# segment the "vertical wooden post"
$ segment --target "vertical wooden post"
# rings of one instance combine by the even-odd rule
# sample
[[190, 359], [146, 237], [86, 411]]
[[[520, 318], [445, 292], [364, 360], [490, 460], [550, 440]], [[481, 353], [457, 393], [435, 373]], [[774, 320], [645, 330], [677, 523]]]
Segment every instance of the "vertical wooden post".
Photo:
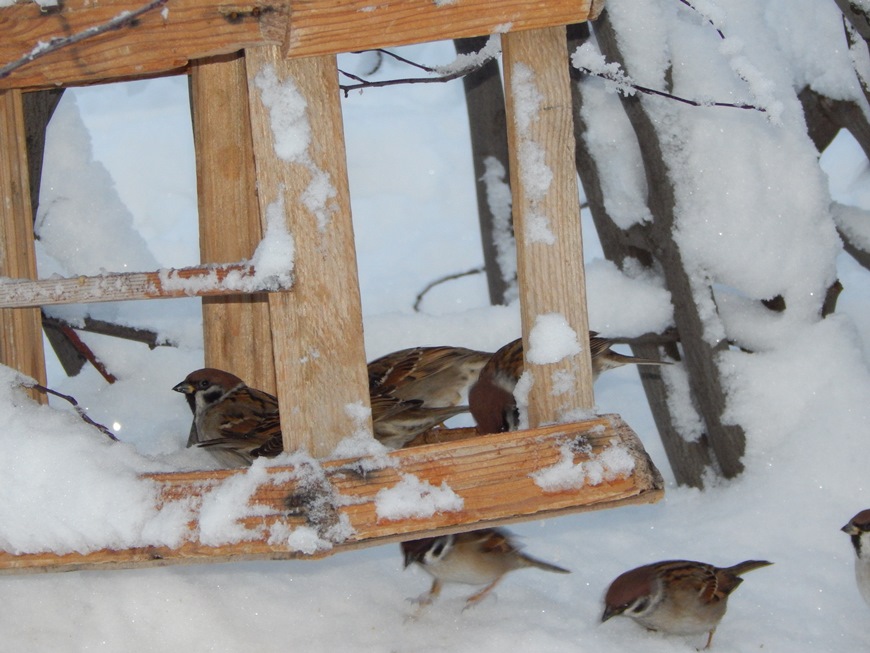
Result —
[[364, 428], [371, 430], [371, 418], [360, 418], [353, 406], [370, 407], [363, 336], [361, 308], [347, 178], [344, 140], [335, 56], [285, 60], [278, 47], [249, 48], [246, 55], [257, 180], [262, 215], [282, 206], [287, 226], [295, 241], [294, 289], [269, 295], [278, 394], [285, 450], [303, 447], [316, 457], [326, 456], [342, 438]]
[[[592, 377], [587, 334], [588, 330], [578, 188], [574, 166], [573, 118], [564, 26], [508, 33], [502, 36], [506, 90], [514, 225], [517, 243], [518, 273], [526, 368], [534, 377], [529, 397], [529, 427], [534, 428], [540, 425], [570, 419], [572, 412], [593, 408]], [[531, 333], [540, 317], [550, 314], [561, 315], [576, 335], [581, 350], [554, 362], [538, 363], [529, 360]]]
[[[197, 173], [201, 259], [203, 263], [237, 261], [251, 257], [262, 237], [262, 230], [256, 184], [245, 62], [242, 56], [232, 55], [196, 62], [191, 69], [191, 100]], [[276, 387], [268, 302], [265, 294], [202, 298], [205, 365], [228, 370], [245, 380], [250, 385], [274, 394]]]
[[[37, 275], [27, 158], [22, 92], [18, 90], [0, 92], [0, 276], [36, 279]], [[46, 381], [40, 308], [24, 309], [0, 309], [0, 363], [13, 367], [44, 385]], [[31, 395], [40, 402], [45, 402], [44, 396], [34, 391]]]

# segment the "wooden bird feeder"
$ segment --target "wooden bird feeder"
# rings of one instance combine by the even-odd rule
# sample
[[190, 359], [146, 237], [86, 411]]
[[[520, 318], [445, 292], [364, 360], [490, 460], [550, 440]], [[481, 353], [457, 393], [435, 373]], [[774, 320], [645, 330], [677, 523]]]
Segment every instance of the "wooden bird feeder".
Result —
[[[199, 0], [157, 0], [131, 24], [58, 50], [0, 77], [0, 183], [5, 200], [0, 205], [0, 339], [0, 361], [44, 382], [40, 310], [41, 305], [202, 295], [206, 365], [231, 370], [253, 386], [274, 392], [279, 400], [285, 451], [305, 450], [320, 460], [359, 426], [344, 408], [350, 404], [370, 405], [335, 55], [346, 52], [502, 32], [514, 215], [524, 338], [540, 315], [560, 312], [578, 335], [588, 331], [564, 25], [590, 19], [592, 1], [390, 0], [261, 0], [239, 4]], [[258, 508], [238, 518], [250, 536], [221, 546], [202, 543], [196, 518], [190, 524], [190, 537], [178, 548], [138, 548], [67, 554], [0, 554], [0, 571], [66, 570], [201, 561], [318, 557], [346, 549], [549, 516], [660, 499], [663, 481], [632, 430], [616, 415], [551, 427], [567, 409], [592, 409], [592, 378], [588, 350], [550, 365], [528, 365], [535, 378], [529, 401], [530, 430], [474, 438], [468, 429], [441, 432], [441, 440], [390, 453], [373, 466], [370, 460], [320, 461], [320, 484], [303, 486], [294, 468], [270, 467], [248, 504]], [[22, 94], [31, 90], [182, 73], [190, 75], [197, 168], [202, 265], [191, 269], [37, 280], [27, 174]], [[0, 65], [21, 59], [39, 43], [74, 34], [144, 6], [132, 0], [70, 0], [45, 11], [31, 1], [0, 8]], [[267, 69], [281, 83], [291, 83], [305, 100], [312, 139], [304, 160], [283, 159], [276, 151], [269, 111], [255, 81]], [[247, 261], [262, 238], [268, 207], [283, 206], [286, 225], [296, 241], [292, 286], [268, 291], [242, 281], [257, 277]], [[408, 476], [440, 488], [443, 482], [460, 498], [458, 506], [429, 515], [395, 519], [378, 513], [378, 497]], [[147, 475], [159, 485], [160, 502], [186, 498], [194, 504], [217, 486], [247, 470]], [[541, 482], [541, 474], [557, 465], [581, 471], [615, 446], [624, 456], [621, 470], [564, 486]], [[280, 535], [306, 525], [323, 540], [337, 522], [347, 525], [344, 535], [310, 551], [292, 547]], [[328, 179], [334, 191], [324, 215], [314, 216], [302, 200], [313, 177]], [[531, 162], [517, 153], [530, 145], [541, 151], [553, 179], [544, 191], [530, 182]], [[577, 383], [568, 393], [552, 393], [554, 373], [568, 370]], [[320, 495], [339, 498], [328, 510], [310, 508]], [[535, 88], [529, 109], [528, 84]]]

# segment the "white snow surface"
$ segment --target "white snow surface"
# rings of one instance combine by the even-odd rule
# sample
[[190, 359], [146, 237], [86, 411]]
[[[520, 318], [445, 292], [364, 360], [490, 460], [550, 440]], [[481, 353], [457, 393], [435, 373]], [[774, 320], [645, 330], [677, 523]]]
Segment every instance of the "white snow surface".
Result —
[[548, 313], [537, 315], [529, 334], [529, 349], [525, 356], [528, 361], [535, 364], [550, 364], [559, 362], [568, 357], [573, 356], [581, 352], [582, 348], [576, 332], [569, 324], [565, 316], [560, 313]]
[[434, 486], [428, 482], [410, 474], [402, 474], [399, 482], [394, 486], [380, 490], [375, 497], [375, 506], [378, 520], [399, 520], [409, 518], [426, 518], [440, 512], [448, 512], [461, 510], [464, 503], [463, 499], [458, 495], [444, 482], [439, 486]]
[[[451, 586], [415, 621], [407, 599], [426, 589], [431, 579], [418, 569], [405, 570], [396, 544], [349, 552], [316, 561], [256, 562], [6, 577], [0, 586], [2, 650], [213, 651], [475, 651], [690, 652], [705, 639], [654, 634], [623, 618], [601, 625], [602, 596], [612, 578], [631, 567], [673, 557], [730, 565], [751, 557], [776, 563], [750, 575], [734, 594], [712, 645], [717, 653], [859, 651], [870, 647], [867, 609], [854, 585], [852, 548], [839, 527], [870, 502], [868, 471], [870, 274], [842, 251], [834, 225], [862, 235], [870, 202], [870, 165], [850, 136], [841, 134], [820, 159], [807, 138], [796, 91], [808, 84], [831, 97], [863, 101], [840, 17], [830, 0], [695, 0], [696, 11], [675, 0], [607, 0], [631, 79], [690, 98], [762, 104], [768, 112], [679, 105], [661, 98], [641, 98], [660, 130], [676, 193], [675, 235], [703, 307], [707, 338], [729, 337], [736, 345], [719, 358], [728, 394], [726, 418], [746, 428], [745, 472], [733, 481], [718, 481], [710, 474], [706, 491], [677, 487], [632, 366], [602, 374], [594, 389], [598, 411], [619, 413], [634, 428], [667, 481], [664, 501], [513, 526], [531, 554], [573, 570], [565, 576], [528, 570], [509, 575], [491, 598], [463, 612], [467, 588]], [[188, 514], [185, 505], [155, 513], [153, 488], [137, 476], [146, 471], [209, 467], [207, 452], [185, 449], [191, 412], [172, 386], [202, 364], [199, 302], [193, 299], [51, 309], [76, 320], [87, 314], [170, 334], [179, 346], [154, 348], [85, 333], [81, 335], [119, 380], [108, 386], [91, 366], [69, 379], [49, 353], [49, 384], [77, 401], [124, 442], [115, 445], [80, 421], [63, 400], [39, 408], [13, 387], [15, 373], [0, 372], [0, 498], [0, 545], [11, 550], [86, 550], [99, 546], [178, 541]], [[432, 280], [479, 266], [482, 259], [461, 82], [367, 90], [342, 100], [368, 359], [406, 346], [448, 344], [493, 350], [520, 334], [518, 306], [489, 307], [485, 282], [479, 274], [439, 285], [426, 296], [419, 314], [410, 309], [418, 292]], [[185, 78], [68, 90], [50, 137], [38, 228], [41, 275], [198, 264], [195, 181]], [[587, 211], [582, 212], [591, 327], [607, 335], [635, 335], [669, 326], [670, 300], [657, 274], [604, 263]], [[638, 153], [613, 95], [601, 80], [587, 80], [584, 118], [597, 129], [589, 137], [609, 194], [608, 205], [623, 226], [649, 220]], [[450, 42], [403, 48], [403, 54], [428, 64], [447, 64], [455, 58]], [[817, 317], [826, 289], [837, 278], [845, 285], [834, 317]], [[325, 545], [316, 532], [269, 533], [310, 551]], [[385, 58], [373, 79], [408, 76], [399, 63]], [[757, 302], [780, 294], [790, 309], [772, 314]], [[677, 418], [697, 434], [698, 417], [684, 401]], [[672, 388], [688, 388], [680, 366], [665, 370]], [[216, 538], [232, 536], [218, 511], [210, 524]], [[368, 57], [343, 54], [339, 65], [354, 72]], [[221, 491], [245, 495], [246, 482]]]

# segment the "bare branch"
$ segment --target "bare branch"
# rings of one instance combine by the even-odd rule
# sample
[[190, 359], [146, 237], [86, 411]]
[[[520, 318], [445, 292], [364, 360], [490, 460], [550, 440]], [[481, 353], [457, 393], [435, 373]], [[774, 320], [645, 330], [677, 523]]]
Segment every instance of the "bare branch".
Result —
[[766, 113], [766, 108], [751, 104], [743, 103], [708, 102], [686, 98], [669, 93], [636, 84], [626, 76], [594, 71], [582, 66], [577, 66], [578, 70], [585, 74], [591, 75], [616, 84], [621, 92], [625, 93], [626, 89], [631, 89], [637, 92], [662, 97], [696, 107], [716, 107], [733, 108], [747, 110], [753, 110]]
[[134, 26], [140, 16], [166, 4], [169, 0], [152, 0], [149, 3], [132, 12], [126, 11], [119, 13], [116, 17], [105, 23], [91, 27], [70, 36], [54, 37], [47, 42], [40, 42], [28, 53], [19, 59], [0, 67], [0, 79], [7, 77], [13, 72], [37, 59], [54, 52], [62, 48], [70, 46], [92, 37], [129, 26]]
[[35, 389], [40, 392], [58, 397], [67, 401], [74, 407], [76, 411], [83, 421], [96, 428], [113, 441], [118, 442], [118, 438], [106, 427], [90, 418], [85, 411], [79, 405], [76, 399], [71, 396], [63, 394], [34, 382], [29, 382], [22, 379], [21, 386]]
[[442, 83], [451, 81], [468, 75], [478, 70], [484, 65], [496, 57], [491, 57], [480, 61], [474, 65], [453, 72], [442, 76], [422, 78], [406, 78], [375, 81], [369, 81], [339, 69], [339, 73], [347, 77], [358, 81], [358, 84], [339, 85], [346, 98], [351, 91], [367, 88], [383, 87], [404, 84], [437, 83]]
[[376, 49], [374, 51], [391, 57], [403, 63], [420, 69], [430, 73], [435, 72], [434, 68], [412, 61], [386, 49]]
[[870, 14], [857, 3], [850, 0], [834, 0], [836, 5], [839, 7], [845, 18], [864, 39], [870, 41]]
[[[705, 17], [706, 19], [715, 30], [722, 39], [726, 38], [723, 33], [715, 24], [711, 18]], [[703, 16], [694, 5], [693, 5], [687, 0], [679, 0], [681, 3]]]
[[[435, 77], [406, 78], [377, 81], [370, 81], [358, 76], [339, 69], [339, 73], [357, 82], [358, 84], [340, 85], [340, 89], [344, 92], [346, 98], [351, 91], [367, 88], [383, 87], [404, 84], [435, 83], [443, 83], [467, 76], [478, 71], [490, 62], [496, 59], [496, 54], [490, 56], [486, 56], [472, 64], [448, 73]], [[429, 73], [435, 73], [439, 69], [418, 63], [384, 49], [373, 50], [389, 56], [401, 62]]]
[[436, 286], [446, 282], [464, 277], [482, 273], [485, 271], [485, 267], [478, 267], [463, 272], [447, 275], [429, 283], [417, 296], [413, 307], [415, 311], [419, 312], [422, 301], [427, 293]]

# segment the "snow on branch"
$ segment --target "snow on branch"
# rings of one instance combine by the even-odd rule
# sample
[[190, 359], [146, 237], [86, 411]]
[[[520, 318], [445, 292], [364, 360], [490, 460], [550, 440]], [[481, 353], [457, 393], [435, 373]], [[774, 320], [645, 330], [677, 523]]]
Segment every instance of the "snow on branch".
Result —
[[608, 89], [630, 96], [636, 93], [642, 93], [662, 97], [693, 106], [700, 107], [723, 107], [757, 111], [767, 114], [767, 109], [763, 106], [747, 103], [736, 103], [712, 101], [704, 101], [678, 96], [674, 94], [640, 85], [634, 82], [621, 68], [619, 64], [614, 62], [608, 63], [602, 55], [596, 51], [591, 44], [585, 43], [578, 48], [571, 56], [573, 66], [583, 73], [597, 77], [605, 81]]
[[150, 0], [152, 1], [133, 11], [123, 11], [107, 22], [91, 27], [72, 35], [52, 37], [48, 42], [40, 41], [26, 54], [18, 59], [0, 67], [0, 79], [6, 78], [13, 72], [37, 59], [90, 38], [112, 31], [121, 29], [128, 26], [135, 27], [140, 16], [166, 4], [169, 0]]
[[347, 98], [351, 91], [367, 88], [383, 87], [404, 84], [433, 83], [443, 83], [463, 77], [476, 71], [499, 56], [501, 49], [500, 36], [493, 33], [481, 50], [475, 53], [458, 55], [454, 61], [444, 66], [428, 66], [414, 62], [384, 49], [379, 49], [375, 51], [389, 56], [401, 62], [431, 74], [438, 74], [436, 77], [418, 77], [371, 81], [340, 69], [339, 73], [358, 83], [352, 84], [340, 84], [339, 87]]
[[[678, 0], [683, 4], [703, 17], [715, 30], [718, 34], [720, 38], [725, 39], [723, 32], [717, 25], [722, 23], [723, 17], [721, 11], [717, 8], [707, 3], [707, 0], [697, 0], [693, 3], [688, 0]], [[702, 4], [702, 7], [697, 6]]]
[[42, 393], [54, 396], [63, 399], [71, 404], [81, 419], [90, 425], [96, 428], [113, 441], [118, 442], [118, 438], [106, 427], [90, 418], [74, 397], [66, 395], [37, 383], [35, 380], [19, 375], [18, 382], [22, 387], [34, 389]]

